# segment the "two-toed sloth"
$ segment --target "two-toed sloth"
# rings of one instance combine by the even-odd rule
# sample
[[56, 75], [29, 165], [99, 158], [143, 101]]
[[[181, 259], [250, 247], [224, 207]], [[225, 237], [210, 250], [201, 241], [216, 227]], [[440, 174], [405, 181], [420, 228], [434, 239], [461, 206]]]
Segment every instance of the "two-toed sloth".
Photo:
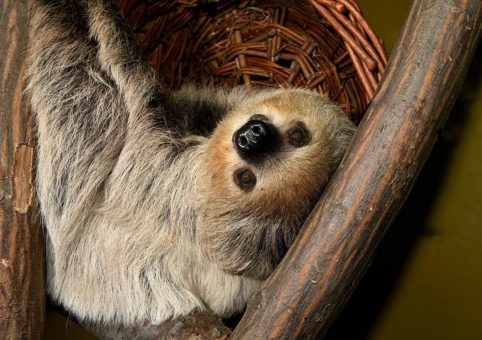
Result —
[[80, 319], [130, 324], [147, 320], [154, 324], [199, 309], [208, 309], [222, 317], [244, 309], [247, 300], [283, 257], [343, 155], [354, 132], [354, 126], [337, 106], [318, 94], [303, 90], [199, 89], [191, 85], [177, 92], [166, 92], [149, 65], [141, 59], [116, 6], [105, 0], [35, 0], [31, 31], [31, 51], [28, 88], [38, 125], [38, 194], [48, 242], [48, 291], [51, 297]]

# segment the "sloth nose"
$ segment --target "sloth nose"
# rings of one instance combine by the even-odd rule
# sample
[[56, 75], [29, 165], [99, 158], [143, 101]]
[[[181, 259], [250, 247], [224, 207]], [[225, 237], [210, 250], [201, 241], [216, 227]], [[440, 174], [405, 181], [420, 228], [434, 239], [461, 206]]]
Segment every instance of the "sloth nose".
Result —
[[240, 129], [235, 132], [233, 140], [238, 153], [243, 159], [253, 161], [258, 159], [263, 156], [267, 155], [276, 151], [279, 141], [279, 135], [275, 126], [269, 122], [265, 122], [258, 119], [253, 119], [244, 124]]

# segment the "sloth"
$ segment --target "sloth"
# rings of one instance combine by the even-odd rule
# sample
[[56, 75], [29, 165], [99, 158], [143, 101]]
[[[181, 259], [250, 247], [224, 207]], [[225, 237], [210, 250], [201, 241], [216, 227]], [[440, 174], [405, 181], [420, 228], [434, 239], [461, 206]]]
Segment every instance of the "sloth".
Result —
[[167, 91], [148, 63], [139, 56], [136, 46], [115, 4], [109, 1], [35, 0], [32, 20], [28, 91], [38, 127], [37, 191], [47, 240], [47, 286], [50, 297], [79, 320], [129, 325], [149, 320], [153, 325], [198, 310], [208, 310], [222, 317], [241, 311], [249, 298], [280, 261], [322, 192], [348, 146], [355, 128], [339, 107], [321, 95], [301, 89], [259, 89], [186, 86], [177, 91]]

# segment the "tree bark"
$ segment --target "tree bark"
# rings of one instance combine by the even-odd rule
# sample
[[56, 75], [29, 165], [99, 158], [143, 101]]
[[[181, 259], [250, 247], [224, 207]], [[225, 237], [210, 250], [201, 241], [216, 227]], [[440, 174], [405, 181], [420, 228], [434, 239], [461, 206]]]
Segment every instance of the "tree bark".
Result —
[[176, 339], [215, 340], [226, 340], [231, 332], [231, 330], [225, 326], [219, 318], [209, 312], [201, 312], [195, 311], [188, 315], [179, 317], [175, 319], [166, 321], [159, 325], [153, 325], [146, 321], [143, 325], [129, 326], [98, 324], [90, 324], [86, 323], [82, 325], [92, 333], [105, 340], [141, 340], [162, 339], [171, 340]]
[[480, 35], [482, 20], [482, 0], [415, 0], [381, 83], [348, 153], [315, 209], [305, 224], [302, 232], [276, 271], [264, 284], [248, 305], [247, 311], [232, 335], [232, 339], [304, 339], [324, 335], [366, 270], [376, 246], [401, 207], [433, 145], [457, 96]]
[[0, 338], [5, 339], [42, 339], [44, 334], [45, 305], [44, 262], [44, 246], [42, 230], [38, 221], [35, 203], [35, 189], [33, 172], [34, 154], [34, 140], [33, 123], [27, 102], [23, 97], [24, 76], [26, 67], [25, 54], [28, 43], [28, 12], [26, 0], [1, 0], [0, 5], [0, 134], [1, 146], [0, 171]]

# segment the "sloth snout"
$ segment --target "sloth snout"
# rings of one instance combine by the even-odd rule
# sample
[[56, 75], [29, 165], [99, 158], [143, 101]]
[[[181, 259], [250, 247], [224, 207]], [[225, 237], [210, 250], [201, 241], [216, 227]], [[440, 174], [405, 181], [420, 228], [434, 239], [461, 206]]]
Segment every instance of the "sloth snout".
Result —
[[252, 119], [246, 123], [234, 133], [233, 142], [238, 153], [242, 158], [248, 161], [257, 161], [268, 155], [277, 151], [279, 144], [280, 137], [277, 129], [271, 122], [267, 122], [259, 119]]

